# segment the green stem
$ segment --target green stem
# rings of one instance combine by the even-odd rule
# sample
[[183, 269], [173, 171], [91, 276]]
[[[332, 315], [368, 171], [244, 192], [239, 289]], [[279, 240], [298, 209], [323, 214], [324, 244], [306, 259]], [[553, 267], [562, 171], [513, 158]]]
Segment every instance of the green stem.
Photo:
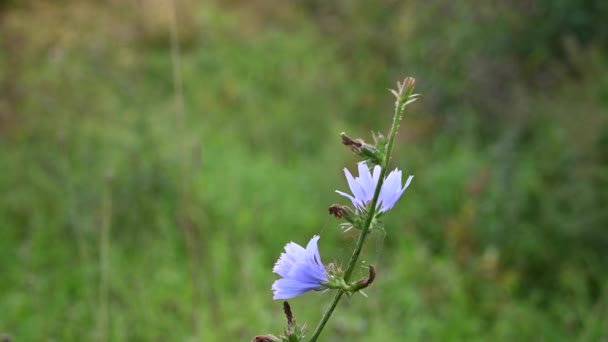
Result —
[[321, 320], [317, 326], [310, 340], [312, 342], [316, 341], [321, 332], [340, 300], [345, 291], [341, 289], [336, 292], [336, 293], [329, 306], [326, 310]]
[[[413, 87], [409, 87], [404, 94], [397, 99], [395, 111], [391, 128], [385, 157], [381, 166], [381, 173], [369, 208], [369, 212], [360, 234], [354, 250], [344, 274], [344, 279], [347, 284], [353, 272], [365, 241], [371, 227], [372, 222], [376, 212], [376, 208], [377, 204], [388, 166], [400, 120], [405, 107], [403, 99], [407, 100], [412, 93]], [[319, 336], [340, 300], [345, 291], [340, 289], [333, 298], [312, 335], [310, 342], [315, 342]]]

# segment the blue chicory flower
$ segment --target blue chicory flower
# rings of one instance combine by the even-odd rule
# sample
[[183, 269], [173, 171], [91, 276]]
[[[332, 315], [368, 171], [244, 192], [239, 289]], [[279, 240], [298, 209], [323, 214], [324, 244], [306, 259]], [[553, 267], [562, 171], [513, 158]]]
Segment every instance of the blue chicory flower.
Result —
[[314, 236], [305, 248], [293, 242], [288, 243], [285, 247], [285, 253], [282, 253], [279, 259], [273, 268], [273, 272], [283, 277], [277, 280], [273, 283], [272, 288], [274, 294], [273, 299], [286, 299], [291, 298], [312, 290], [321, 290], [325, 288], [323, 284], [328, 282], [328, 274], [321, 261], [317, 244], [320, 236]]
[[[359, 177], [353, 177], [349, 170], [345, 168], [344, 172], [353, 196], [344, 192], [336, 190], [337, 193], [350, 199], [357, 211], [363, 211], [373, 198], [376, 186], [378, 182], [381, 170], [380, 166], [376, 165], [373, 170], [373, 175], [369, 170], [365, 162], [360, 162], [358, 165]], [[386, 212], [392, 208], [412, 181], [414, 176], [409, 176], [402, 189], [401, 184], [402, 174], [401, 170], [395, 169], [386, 177], [379, 195], [377, 207], [379, 213]]]

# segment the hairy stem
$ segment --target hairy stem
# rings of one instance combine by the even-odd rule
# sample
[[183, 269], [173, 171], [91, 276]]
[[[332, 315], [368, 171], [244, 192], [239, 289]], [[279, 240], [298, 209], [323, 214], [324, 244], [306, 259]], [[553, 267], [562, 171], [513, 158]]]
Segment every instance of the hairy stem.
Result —
[[[410, 82], [407, 77], [399, 87], [399, 95], [398, 93], [391, 129], [389, 133], [389, 139], [384, 159], [381, 166], [381, 171], [369, 209], [368, 215], [361, 230], [357, 242], [346, 269], [344, 276], [344, 280], [348, 282], [353, 272], [364, 244], [366, 238], [370, 230], [373, 219], [376, 213], [376, 207], [378, 202], [379, 196], [386, 174], [399, 124], [407, 101], [413, 90], [413, 84], [406, 87], [406, 82]], [[319, 336], [340, 300], [345, 291], [340, 289], [333, 298], [312, 335], [310, 341], [315, 342]]]

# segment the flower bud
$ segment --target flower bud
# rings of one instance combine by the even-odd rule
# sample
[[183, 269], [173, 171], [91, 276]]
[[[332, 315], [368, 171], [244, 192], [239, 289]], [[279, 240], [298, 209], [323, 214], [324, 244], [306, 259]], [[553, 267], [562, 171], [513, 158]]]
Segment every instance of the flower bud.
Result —
[[287, 301], [284, 301], [283, 306], [284, 310], [287, 320], [287, 328], [285, 331], [285, 336], [281, 336], [284, 342], [297, 342], [302, 340], [304, 336], [303, 328], [297, 324], [295, 320], [289, 304]]
[[354, 223], [355, 221], [354, 213], [352, 211], [349, 207], [337, 204], [334, 204], [330, 206], [328, 210], [330, 215], [332, 215], [337, 218], [339, 219], [344, 218], [347, 222]]
[[369, 265], [369, 276], [366, 278], [364, 278], [352, 285], [351, 290], [351, 291], [355, 292], [367, 287], [372, 284], [375, 279], [376, 275], [375, 267], [373, 265]]
[[420, 96], [420, 94], [413, 94], [414, 87], [416, 82], [413, 77], [407, 77], [401, 82], [397, 82], [397, 90], [392, 89], [390, 90], [392, 94], [396, 97], [396, 107], [399, 112], [403, 111], [404, 107], [413, 102], [417, 100]]
[[327, 288], [334, 289], [339, 289], [345, 291], [349, 294], [352, 294], [366, 288], [372, 284], [375, 279], [376, 275], [375, 267], [372, 265], [369, 266], [369, 276], [358, 281], [354, 283], [347, 283], [344, 279], [344, 273], [342, 269], [334, 265], [336, 264], [330, 263], [327, 268], [328, 270], [329, 278], [328, 282], [324, 284]]
[[365, 160], [369, 160], [372, 164], [380, 165], [383, 159], [383, 152], [378, 149], [374, 146], [366, 143], [361, 139], [356, 139], [354, 140], [346, 135], [343, 131], [341, 134], [342, 142], [344, 145], [349, 147], [353, 152], [357, 154]]
[[270, 334], [266, 335], [259, 335], [254, 337], [251, 341], [252, 342], [280, 342], [281, 340], [275, 336]]

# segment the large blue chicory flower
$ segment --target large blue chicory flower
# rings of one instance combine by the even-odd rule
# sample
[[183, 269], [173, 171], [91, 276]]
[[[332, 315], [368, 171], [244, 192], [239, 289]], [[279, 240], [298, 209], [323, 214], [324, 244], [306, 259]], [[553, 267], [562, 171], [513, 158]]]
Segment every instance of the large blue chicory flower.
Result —
[[314, 236], [305, 248], [293, 242], [288, 243], [285, 247], [285, 253], [282, 253], [279, 259], [273, 268], [273, 272], [283, 277], [277, 280], [273, 283], [272, 288], [274, 294], [273, 299], [286, 299], [291, 298], [312, 290], [321, 290], [325, 288], [323, 284], [328, 282], [328, 275], [326, 270], [321, 261], [317, 244], [320, 236]]
[[[381, 170], [380, 166], [376, 165], [373, 170], [373, 175], [369, 170], [365, 162], [360, 162], [358, 165], [359, 177], [353, 177], [349, 170], [345, 168], [344, 172], [348, 182], [352, 195], [336, 190], [337, 193], [350, 199], [358, 212], [364, 210], [372, 199], [379, 179]], [[402, 172], [395, 168], [385, 179], [378, 199], [377, 208], [379, 213], [386, 212], [392, 208], [412, 181], [413, 176], [409, 176], [405, 185], [401, 187]]]

